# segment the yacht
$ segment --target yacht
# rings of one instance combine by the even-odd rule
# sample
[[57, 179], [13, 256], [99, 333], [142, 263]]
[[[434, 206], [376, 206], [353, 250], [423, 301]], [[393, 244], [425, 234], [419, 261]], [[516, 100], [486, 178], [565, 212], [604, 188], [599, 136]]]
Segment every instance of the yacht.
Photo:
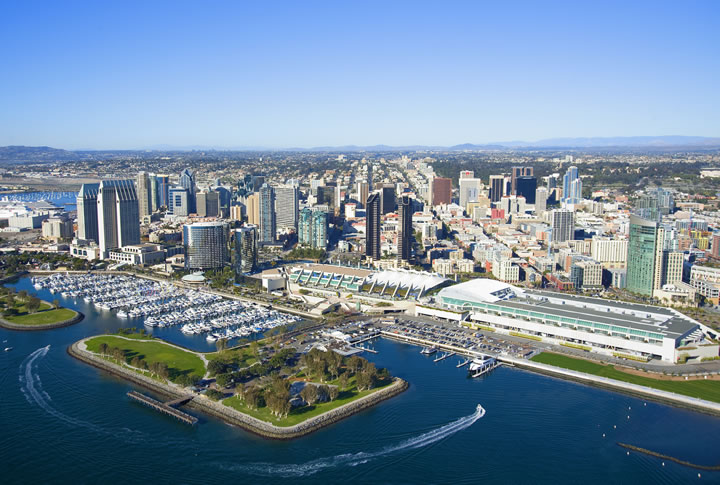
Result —
[[431, 355], [437, 352], [437, 348], [433, 347], [426, 347], [422, 349], [420, 353], [424, 355]]

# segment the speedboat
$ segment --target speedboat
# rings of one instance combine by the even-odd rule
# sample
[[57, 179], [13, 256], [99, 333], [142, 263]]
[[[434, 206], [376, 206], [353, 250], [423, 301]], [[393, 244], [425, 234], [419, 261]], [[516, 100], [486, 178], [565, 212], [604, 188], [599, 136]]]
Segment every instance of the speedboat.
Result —
[[437, 352], [437, 348], [433, 347], [426, 347], [422, 349], [420, 353], [424, 355], [431, 355]]

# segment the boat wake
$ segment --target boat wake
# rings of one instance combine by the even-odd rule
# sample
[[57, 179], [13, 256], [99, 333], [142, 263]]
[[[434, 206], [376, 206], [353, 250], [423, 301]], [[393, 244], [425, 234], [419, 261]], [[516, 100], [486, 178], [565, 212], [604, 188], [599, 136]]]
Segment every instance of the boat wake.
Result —
[[363, 464], [375, 459], [402, 451], [421, 448], [441, 440], [469, 427], [485, 415], [485, 411], [479, 404], [473, 414], [461, 418], [455, 421], [375, 452], [361, 452], [350, 454], [342, 454], [331, 457], [317, 459], [301, 464], [287, 464], [261, 463], [225, 466], [220, 467], [232, 471], [239, 471], [264, 476], [300, 477], [314, 474], [328, 468], [344, 466], [355, 466]]
[[44, 390], [39, 375], [34, 373], [35, 361], [47, 355], [50, 348], [50, 344], [33, 352], [27, 357], [23, 361], [20, 366], [19, 380], [21, 384], [21, 390], [30, 404], [37, 405], [49, 414], [71, 425], [92, 429], [96, 431], [102, 431], [102, 429], [91, 423], [73, 418], [62, 413], [50, 405], [51, 398]]
[[74, 427], [80, 427], [91, 430], [98, 433], [119, 436], [127, 441], [135, 442], [138, 441], [144, 441], [144, 433], [125, 428], [126, 432], [111, 431], [89, 422], [71, 417], [59, 411], [50, 404], [51, 399], [47, 392], [43, 389], [41, 380], [39, 375], [35, 372], [37, 367], [36, 361], [46, 356], [50, 348], [50, 344], [33, 352], [24, 359], [20, 366], [19, 379], [21, 385], [21, 389], [27, 400], [30, 404], [38, 406], [50, 415]]

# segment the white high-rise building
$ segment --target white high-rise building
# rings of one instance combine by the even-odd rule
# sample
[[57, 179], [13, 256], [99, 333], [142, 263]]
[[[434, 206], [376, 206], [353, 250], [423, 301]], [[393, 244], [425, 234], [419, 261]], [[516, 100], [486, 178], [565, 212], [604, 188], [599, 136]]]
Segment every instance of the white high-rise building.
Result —
[[459, 200], [460, 206], [467, 211], [467, 204], [470, 202], [477, 202], [484, 188], [484, 186], [481, 179], [477, 178], [462, 177], [462, 172], [459, 181]]
[[285, 229], [293, 230], [297, 232], [299, 204], [299, 190], [296, 186], [290, 185], [283, 185], [274, 188], [275, 196], [276, 226], [278, 230]]

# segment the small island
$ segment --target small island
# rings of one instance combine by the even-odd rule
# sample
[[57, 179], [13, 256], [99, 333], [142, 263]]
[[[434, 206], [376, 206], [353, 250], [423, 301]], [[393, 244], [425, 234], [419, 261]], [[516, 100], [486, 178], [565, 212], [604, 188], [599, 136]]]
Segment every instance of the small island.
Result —
[[24, 290], [16, 293], [13, 288], [0, 287], [0, 326], [7, 329], [33, 331], [65, 327], [76, 323], [82, 320], [85, 315], [72, 309], [61, 307], [59, 301], [55, 300], [51, 303], [42, 300]]
[[152, 390], [174, 398], [195, 395], [188, 405], [257, 434], [270, 438], [287, 439], [304, 435], [351, 415], [405, 390], [408, 386], [404, 380], [392, 377], [389, 372], [358, 356], [344, 356], [333, 351], [314, 348], [303, 354], [277, 341], [264, 340], [239, 347], [208, 353], [195, 352], [149, 336], [144, 330], [124, 329], [115, 334], [90, 337], [75, 343], [67, 351], [76, 358], [125, 378]]

